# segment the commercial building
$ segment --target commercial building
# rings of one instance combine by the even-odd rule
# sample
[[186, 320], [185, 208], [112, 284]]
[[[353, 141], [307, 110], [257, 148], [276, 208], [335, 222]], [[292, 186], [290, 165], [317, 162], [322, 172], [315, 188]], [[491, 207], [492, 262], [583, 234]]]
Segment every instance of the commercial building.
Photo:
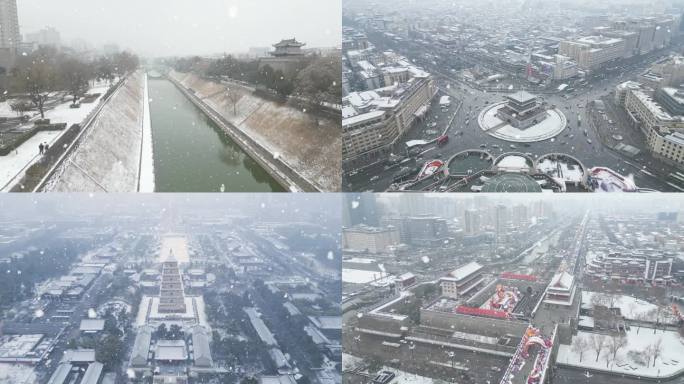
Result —
[[463, 295], [471, 291], [483, 282], [482, 272], [483, 266], [476, 262], [471, 262], [458, 268], [451, 272], [446, 276], [439, 279], [440, 288], [441, 288], [443, 296], [454, 298], [458, 298]]
[[662, 87], [676, 87], [684, 83], [684, 57], [679, 55], [673, 55], [652, 65], [648, 70], [639, 77], [639, 81], [645, 85], [654, 89]]
[[371, 227], [363, 225], [343, 229], [343, 248], [364, 251], [371, 253], [383, 253], [387, 251], [389, 247], [400, 244], [400, 237], [398, 229], [392, 226], [384, 228]]
[[[392, 145], [410, 129], [415, 121], [427, 112], [427, 107], [436, 93], [436, 88], [431, 77], [413, 77], [404, 83], [397, 83], [370, 91], [360, 92], [353, 92], [343, 99], [343, 158], [346, 164], [359, 165], [372, 162], [389, 155]], [[400, 78], [389, 75], [385, 80], [395, 80]]]
[[679, 167], [684, 167], [684, 141], [682, 141], [684, 130], [684, 115], [673, 114], [668, 109], [676, 113], [684, 109], [684, 101], [679, 90], [672, 88], [664, 88], [655, 94], [659, 101], [653, 98], [645, 89], [630, 89], [626, 91], [624, 106], [635, 126], [639, 127], [646, 136], [648, 148], [655, 156], [666, 162]]
[[576, 62], [570, 59], [570, 57], [558, 54], [554, 56], [552, 79], [556, 81], [560, 81], [569, 79], [578, 75], [579, 71], [578, 66]]
[[0, 49], [5, 48], [15, 49], [18, 48], [21, 41], [21, 35], [20, 33], [16, 0], [0, 0]]
[[579, 68], [588, 71], [592, 71], [598, 69], [607, 63], [624, 57], [626, 44], [624, 39], [604, 36], [586, 36], [573, 40], [565, 40], [560, 43], [558, 53], [571, 58], [577, 62]]
[[33, 43], [39, 46], [44, 46], [59, 47], [61, 43], [61, 36], [58, 30], [53, 27], [46, 27], [36, 32], [30, 33], [26, 33], [24, 41], [27, 43]]
[[637, 55], [641, 55], [669, 45], [673, 37], [678, 33], [681, 19], [679, 16], [663, 16], [661, 17], [645, 17], [614, 21], [611, 25], [611, 27], [602, 33], [606, 36], [619, 37], [625, 39], [628, 50]]
[[465, 235], [470, 236], [476, 235], [480, 232], [481, 224], [481, 217], [480, 212], [474, 209], [467, 209], [464, 214], [464, 227]]
[[640, 83], [632, 81], [627, 81], [617, 85], [615, 91], [615, 100], [616, 104], [624, 107], [626, 99], [627, 93], [630, 90], [636, 90], [642, 87]]
[[346, 57], [358, 79], [363, 82], [367, 90], [363, 91], [351, 92], [343, 98], [343, 160], [346, 168], [365, 165], [386, 158], [389, 154], [393, 145], [411, 128], [416, 120], [424, 116], [437, 89], [430, 74], [412, 64], [408, 59], [391, 53], [384, 53], [380, 58], [367, 49], [362, 58], [352, 54], [359, 51], [346, 51]]
[[636, 251], [630, 254], [611, 253], [607, 254], [598, 254], [591, 260], [587, 262], [586, 269], [586, 274], [599, 278], [630, 282], [648, 282], [654, 284], [665, 284], [671, 281], [672, 277], [672, 270], [673, 258], [659, 254], [643, 254]]
[[17, 57], [17, 51], [21, 44], [21, 38], [18, 19], [16, 0], [0, 0], [0, 87], [4, 82], [3, 76], [12, 68]]
[[435, 245], [441, 243], [449, 237], [449, 233], [446, 220], [437, 216], [427, 214], [418, 216], [404, 217], [400, 219], [400, 235], [403, 243], [419, 246], [424, 245]]

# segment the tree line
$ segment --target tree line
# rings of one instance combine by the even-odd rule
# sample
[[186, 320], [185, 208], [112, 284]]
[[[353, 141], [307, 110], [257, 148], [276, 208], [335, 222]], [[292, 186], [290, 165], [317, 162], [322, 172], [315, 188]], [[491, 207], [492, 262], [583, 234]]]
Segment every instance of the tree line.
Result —
[[85, 60], [73, 55], [61, 52], [52, 47], [42, 47], [32, 53], [23, 55], [18, 58], [14, 66], [9, 72], [9, 86], [12, 93], [21, 97], [11, 104], [12, 109], [21, 114], [32, 109], [36, 109], [44, 120], [45, 105], [51, 92], [61, 91], [71, 96], [73, 106], [77, 105], [78, 101], [89, 89], [89, 82], [93, 80], [107, 81], [111, 84], [116, 77], [122, 77], [138, 68], [140, 59], [135, 55], [126, 51], [107, 56], [103, 56], [93, 60]]
[[303, 57], [298, 69], [289, 74], [268, 65], [260, 65], [259, 59], [240, 59], [229, 55], [218, 59], [205, 60], [197, 56], [176, 59], [173, 65], [174, 69], [181, 72], [188, 72], [193, 71], [205, 76], [217, 78], [225, 77], [257, 86], [262, 86], [269, 89], [283, 97], [291, 96], [305, 99], [315, 104], [323, 102], [331, 104], [339, 104], [342, 96], [341, 80], [341, 57], [337, 53], [327, 55], [312, 55]]

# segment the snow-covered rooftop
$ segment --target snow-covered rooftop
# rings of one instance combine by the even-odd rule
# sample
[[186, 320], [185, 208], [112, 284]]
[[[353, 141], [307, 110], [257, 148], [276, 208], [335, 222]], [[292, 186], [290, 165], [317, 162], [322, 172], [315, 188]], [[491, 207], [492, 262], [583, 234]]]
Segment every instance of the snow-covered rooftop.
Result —
[[574, 276], [565, 271], [563, 271], [558, 273], [553, 277], [549, 286], [550, 288], [571, 289], [574, 281]]
[[449, 273], [448, 278], [451, 278], [457, 281], [463, 280], [464, 279], [481, 270], [483, 266], [476, 262], [471, 262], [456, 269]]

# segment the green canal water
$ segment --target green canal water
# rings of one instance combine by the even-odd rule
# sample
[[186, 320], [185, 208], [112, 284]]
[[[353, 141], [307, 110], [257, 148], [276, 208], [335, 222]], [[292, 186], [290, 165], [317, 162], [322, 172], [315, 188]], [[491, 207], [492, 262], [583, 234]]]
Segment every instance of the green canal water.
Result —
[[260, 165], [251, 158], [168, 80], [150, 78], [148, 84], [149, 89], [151, 122], [154, 151], [155, 183], [157, 192], [219, 192], [223, 188], [225, 192], [272, 192], [284, 190]]

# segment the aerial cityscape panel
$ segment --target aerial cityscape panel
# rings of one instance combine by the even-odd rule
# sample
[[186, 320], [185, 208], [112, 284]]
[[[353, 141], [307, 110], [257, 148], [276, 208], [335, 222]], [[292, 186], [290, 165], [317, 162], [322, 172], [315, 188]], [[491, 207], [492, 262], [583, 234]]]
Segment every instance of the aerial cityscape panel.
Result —
[[671, 0], [558, 0], [472, 1], [466, 0], [386, 1], [344, 0], [343, 5], [343, 191], [519, 192], [654, 191], [680, 192], [684, 189], [682, 124], [684, 113], [681, 86], [684, 76], [682, 1]]
[[21, 195], [0, 199], [0, 262], [3, 268], [0, 283], [0, 383], [97, 384], [144, 383], [341, 384], [340, 258], [340, 195], [175, 195], [44, 195], [38, 198]]
[[94, 2], [89, 0], [37, 1], [0, 0], [0, 192], [339, 192], [341, 183], [341, 52], [341, 1], [293, 0], [286, 3], [278, 0], [205, 0], [200, 6], [188, 0]]
[[344, 213], [342, 279], [343, 382], [348, 383], [584, 383], [680, 383], [684, 353], [683, 332], [682, 246], [684, 237], [683, 202], [676, 194], [661, 195], [659, 200], [643, 199], [644, 195], [574, 194], [538, 196], [533, 194], [347, 194]]

